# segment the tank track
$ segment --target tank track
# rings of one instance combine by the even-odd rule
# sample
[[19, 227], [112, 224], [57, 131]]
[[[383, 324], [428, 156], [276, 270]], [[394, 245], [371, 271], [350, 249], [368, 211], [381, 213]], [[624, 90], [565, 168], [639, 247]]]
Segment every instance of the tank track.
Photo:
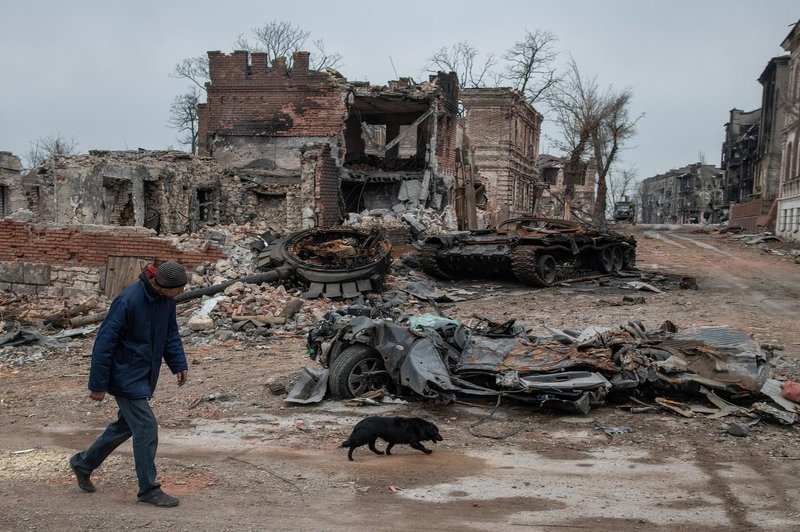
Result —
[[[563, 257], [565, 253], [572, 254], [571, 250], [562, 246], [551, 246], [547, 247], [525, 246], [514, 250], [511, 261], [512, 272], [517, 279], [526, 284], [537, 287], [545, 287], [564, 282], [577, 281], [594, 277], [601, 273], [596, 269], [578, 268], [574, 266], [568, 266], [563, 262], [558, 261], [559, 256]], [[538, 273], [537, 268], [538, 257], [546, 253], [554, 255], [558, 266], [556, 277], [552, 283], [548, 285]], [[604, 246], [593, 246], [582, 249], [581, 253], [591, 252], [593, 256], [597, 254], [603, 249], [616, 244], [608, 244]]]
[[420, 251], [419, 260], [420, 267], [423, 271], [428, 274], [443, 280], [449, 280], [453, 279], [453, 276], [448, 274], [440, 267], [437, 256], [440, 247], [431, 243], [424, 243]]

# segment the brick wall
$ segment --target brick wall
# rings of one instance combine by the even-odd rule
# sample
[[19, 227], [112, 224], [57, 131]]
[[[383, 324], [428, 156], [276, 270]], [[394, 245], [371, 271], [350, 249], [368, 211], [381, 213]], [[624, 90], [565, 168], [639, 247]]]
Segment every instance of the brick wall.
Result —
[[151, 231], [140, 228], [110, 228], [106, 227], [34, 225], [5, 219], [0, 221], [0, 261], [13, 262], [38, 263], [53, 265], [105, 267], [109, 256], [153, 256], [157, 262], [172, 260], [180, 262], [188, 268], [194, 268], [206, 262], [213, 262], [227, 256], [212, 244], [207, 244], [203, 249], [181, 250], [168, 239], [153, 237]]
[[308, 71], [308, 52], [294, 53], [294, 66], [290, 71], [283, 61], [277, 60], [269, 67], [264, 53], [252, 53], [252, 63], [248, 64], [247, 53], [240, 51], [228, 55], [215, 51], [208, 53], [211, 82], [207, 85], [207, 103], [201, 110], [199, 128], [206, 137], [200, 139], [200, 155], [208, 155], [209, 139], [215, 135], [254, 136], [332, 137], [340, 133], [346, 112], [345, 97], [346, 88], [327, 72]]
[[339, 170], [335, 162], [330, 155], [330, 146], [326, 146], [319, 155], [318, 160], [316, 176], [316, 203], [318, 207], [318, 213], [317, 215], [318, 225], [325, 227], [341, 224], [343, 214], [340, 207], [340, 197]]
[[532, 214], [534, 187], [538, 175], [537, 162], [542, 116], [516, 92], [508, 89], [467, 89], [461, 92], [461, 99], [466, 111], [465, 131], [474, 150], [474, 160], [478, 173], [478, 179], [486, 185], [488, 202], [487, 209], [493, 216], [495, 222], [507, 217]]

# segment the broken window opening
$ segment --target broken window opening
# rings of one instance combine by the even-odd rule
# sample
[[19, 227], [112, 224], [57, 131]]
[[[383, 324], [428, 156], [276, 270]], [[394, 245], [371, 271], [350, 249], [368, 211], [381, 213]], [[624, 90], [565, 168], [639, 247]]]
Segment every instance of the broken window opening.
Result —
[[109, 176], [103, 177], [104, 199], [103, 203], [106, 205], [106, 213], [109, 224], [123, 226], [131, 226], [135, 225], [135, 216], [132, 191], [132, 184], [130, 181]]
[[432, 109], [428, 100], [404, 100], [374, 97], [357, 97], [350, 107], [345, 127], [345, 142], [346, 150], [345, 165], [355, 169], [378, 169], [388, 171], [420, 171], [425, 169]]
[[4, 218], [9, 210], [8, 205], [8, 198], [9, 194], [8, 191], [8, 187], [0, 185], [0, 219]]
[[548, 167], [543, 169], [541, 178], [543, 183], [553, 185], [557, 184], [557, 179], [559, 171], [559, 168], [555, 167]]
[[145, 208], [144, 227], [154, 230], [158, 233], [161, 233], [161, 223], [163, 208], [160, 186], [159, 182], [144, 181], [144, 196]]
[[213, 189], [197, 189], [198, 218], [201, 223], [211, 223], [216, 221], [217, 199], [216, 191]]

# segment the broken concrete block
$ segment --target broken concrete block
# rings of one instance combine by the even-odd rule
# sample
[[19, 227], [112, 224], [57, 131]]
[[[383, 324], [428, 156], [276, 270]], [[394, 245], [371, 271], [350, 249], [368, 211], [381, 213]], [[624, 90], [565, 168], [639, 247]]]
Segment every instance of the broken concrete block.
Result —
[[50, 265], [46, 264], [23, 263], [23, 282], [28, 284], [43, 285], [50, 285]]
[[420, 190], [422, 186], [421, 182], [417, 180], [408, 180], [401, 183], [400, 189], [398, 195], [398, 199], [404, 202], [408, 201], [417, 202], [420, 197]]
[[207, 316], [193, 316], [188, 320], [187, 325], [189, 328], [195, 331], [199, 331], [210, 330], [214, 328], [213, 319]]
[[24, 282], [23, 263], [19, 262], [0, 262], [0, 282], [9, 283], [19, 283]]
[[392, 206], [392, 210], [396, 213], [400, 213], [405, 211], [406, 209], [405, 205], [401, 203]]
[[426, 228], [417, 218], [410, 214], [408, 212], [402, 216], [402, 219], [408, 223], [411, 227], [413, 232], [417, 234], [425, 232]]
[[240, 282], [236, 282], [224, 289], [224, 295], [230, 295], [240, 291], [244, 288], [244, 283]]

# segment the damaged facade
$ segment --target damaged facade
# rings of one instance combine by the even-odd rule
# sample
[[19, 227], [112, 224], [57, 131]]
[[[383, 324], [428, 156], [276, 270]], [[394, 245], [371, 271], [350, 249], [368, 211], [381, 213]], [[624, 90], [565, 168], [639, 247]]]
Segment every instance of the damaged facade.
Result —
[[574, 219], [572, 209], [586, 213], [592, 213], [594, 208], [595, 194], [596, 168], [592, 157], [585, 166], [585, 170], [581, 178], [574, 180], [566, 179], [564, 169], [568, 160], [548, 154], [543, 154], [538, 157], [539, 177], [543, 190], [536, 214], [538, 216], [567, 219]]
[[4, 151], [0, 151], [0, 219], [24, 207], [25, 203], [22, 186], [22, 176], [21, 172], [22, 166], [19, 158], [9, 152]]
[[295, 52], [291, 70], [281, 58], [268, 65], [265, 54], [239, 51], [229, 54], [209, 51], [210, 81], [207, 85], [207, 103], [199, 106], [200, 153], [234, 169], [237, 179], [251, 192], [260, 212], [276, 212], [282, 219], [279, 228], [288, 231], [340, 224], [348, 213], [406, 205], [444, 209], [452, 203], [458, 90], [456, 75], [441, 73], [418, 85], [406, 77], [382, 87], [356, 82], [350, 83], [333, 71], [321, 72], [310, 70], [308, 52]]
[[780, 191], [776, 207], [777, 214], [776, 229], [776, 234], [784, 238], [800, 242], [800, 20], [799, 20], [781, 44], [782, 48], [789, 53], [789, 61], [788, 65], [789, 79], [785, 100], [785, 118], [781, 133], [782, 148], [781, 153], [781, 180]]
[[641, 195], [642, 223], [662, 223], [675, 224], [709, 222], [717, 222], [723, 215], [723, 175], [722, 170], [712, 165], [694, 163], [678, 169], [642, 180]]
[[480, 227], [488, 227], [508, 218], [532, 215], [541, 192], [537, 179], [538, 171], [537, 165], [541, 132], [542, 116], [519, 92], [506, 88], [473, 88], [461, 90], [460, 96], [464, 117], [464, 133], [468, 141], [475, 170], [473, 186], [478, 197], [484, 196], [486, 200], [477, 202], [482, 212]]
[[219, 164], [176, 151], [139, 151], [92, 151], [84, 155], [55, 156], [26, 175], [23, 184], [27, 200], [25, 208], [31, 211], [31, 220], [37, 222], [54, 222], [58, 224], [83, 224], [146, 227], [160, 233], [189, 233], [204, 224], [243, 222], [256, 217], [256, 211], [247, 209], [243, 187], [230, 178]]
[[725, 139], [722, 151], [722, 164], [725, 174], [725, 202], [730, 205], [730, 223], [751, 232], [774, 226], [773, 205], [779, 193], [781, 145], [781, 129], [785, 119], [785, 105], [781, 100], [785, 95], [788, 82], [788, 56], [780, 56], [771, 59], [759, 77], [762, 88], [762, 108], [747, 112], [736, 109], [731, 110], [729, 122], [725, 126]]

